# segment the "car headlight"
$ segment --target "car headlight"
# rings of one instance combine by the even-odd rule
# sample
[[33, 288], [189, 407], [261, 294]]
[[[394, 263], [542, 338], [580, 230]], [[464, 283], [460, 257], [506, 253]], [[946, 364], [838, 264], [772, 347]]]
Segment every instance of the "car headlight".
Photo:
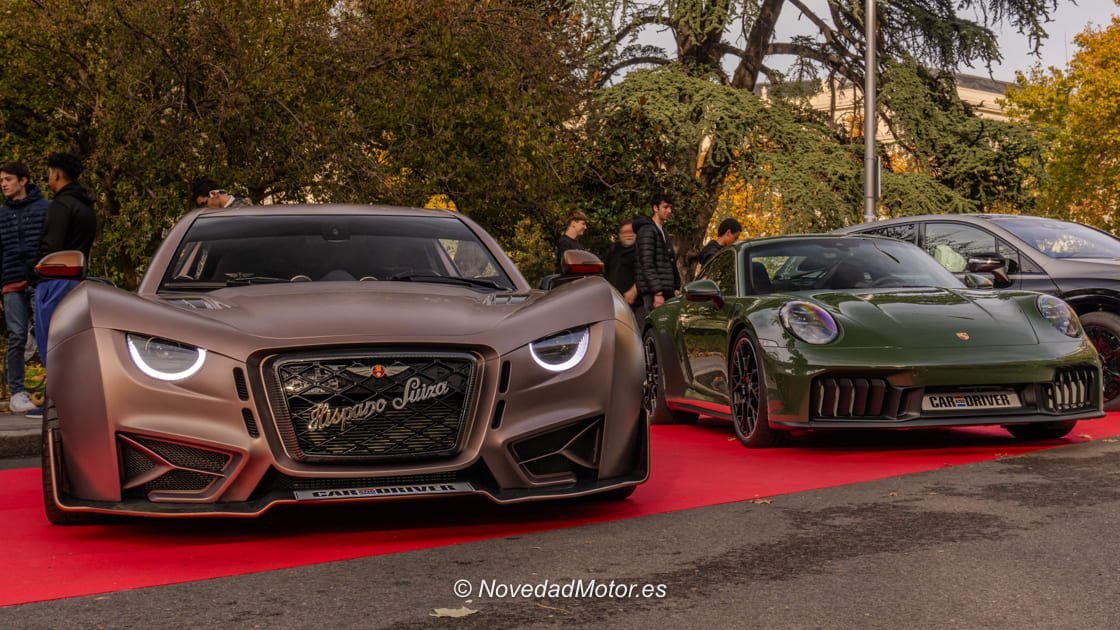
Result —
[[1079, 337], [1083, 332], [1077, 315], [1069, 305], [1059, 298], [1049, 295], [1040, 295], [1036, 301], [1040, 314], [1057, 329], [1064, 334], [1071, 337]]
[[547, 370], [557, 372], [567, 370], [577, 365], [585, 357], [589, 343], [589, 327], [583, 327], [576, 329], [568, 330], [534, 342], [530, 343], [530, 353], [538, 365]]
[[839, 326], [831, 315], [824, 309], [811, 303], [795, 301], [784, 304], [779, 314], [782, 325], [792, 334], [799, 339], [808, 343], [816, 345], [829, 344], [839, 336]]
[[126, 334], [126, 340], [130, 355], [137, 368], [150, 377], [165, 381], [175, 381], [184, 379], [196, 373], [203, 365], [206, 355], [206, 350], [189, 346], [172, 341], [135, 334]]

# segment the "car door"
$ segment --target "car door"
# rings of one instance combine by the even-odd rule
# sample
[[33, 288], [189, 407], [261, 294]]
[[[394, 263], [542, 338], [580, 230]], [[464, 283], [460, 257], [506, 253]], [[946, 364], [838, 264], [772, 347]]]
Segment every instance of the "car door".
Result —
[[[710, 300], [696, 302], [686, 301], [681, 309], [680, 322], [684, 352], [692, 386], [696, 390], [722, 400], [728, 396], [727, 370], [728, 332], [728, 309]], [[726, 299], [737, 296], [737, 252], [735, 248], [724, 248], [702, 271], [698, 279], [710, 279], [720, 287], [722, 296]]]

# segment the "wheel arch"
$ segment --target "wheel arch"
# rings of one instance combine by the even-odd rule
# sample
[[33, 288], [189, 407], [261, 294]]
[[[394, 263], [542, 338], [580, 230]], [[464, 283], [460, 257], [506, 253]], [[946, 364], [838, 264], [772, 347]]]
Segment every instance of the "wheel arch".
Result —
[[1083, 293], [1081, 294], [1068, 295], [1064, 297], [1065, 301], [1071, 306], [1078, 315], [1099, 311], [1104, 311], [1120, 315], [1120, 295], [1108, 293]]

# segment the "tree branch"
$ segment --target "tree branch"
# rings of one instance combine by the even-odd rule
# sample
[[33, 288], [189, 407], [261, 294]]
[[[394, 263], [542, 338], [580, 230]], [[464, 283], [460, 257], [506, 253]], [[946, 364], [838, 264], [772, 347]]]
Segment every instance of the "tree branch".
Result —
[[661, 57], [647, 56], [638, 56], [617, 63], [608, 68], [600, 78], [596, 82], [596, 87], [603, 87], [618, 71], [631, 66], [643, 64], [666, 65], [671, 62]]

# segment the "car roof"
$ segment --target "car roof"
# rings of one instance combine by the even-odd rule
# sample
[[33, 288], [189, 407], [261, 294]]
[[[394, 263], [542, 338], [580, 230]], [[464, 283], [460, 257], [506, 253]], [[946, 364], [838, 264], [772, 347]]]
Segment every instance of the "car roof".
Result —
[[930, 214], [899, 217], [877, 221], [872, 224], [861, 223], [838, 229], [836, 233], [846, 233], [863, 229], [870, 229], [877, 226], [886, 226], [909, 223], [918, 221], [941, 220], [957, 221], [978, 224], [990, 222], [994, 219], [1010, 219], [1036, 221], [1065, 221], [1051, 217], [1002, 213], [946, 213], [944, 214]]
[[457, 214], [449, 210], [358, 204], [269, 204], [265, 205], [241, 206], [215, 209], [203, 208], [196, 210], [200, 216], [281, 216], [314, 214], [396, 216], [415, 217], [453, 217]]
[[869, 234], [823, 233], [825, 234], [796, 234], [765, 237], [743, 240], [734, 244], [735, 247], [742, 248], [771, 243], [787, 241], [812, 240], [857, 239], [870, 240], [883, 240], [897, 242], [897, 240], [886, 236]]

